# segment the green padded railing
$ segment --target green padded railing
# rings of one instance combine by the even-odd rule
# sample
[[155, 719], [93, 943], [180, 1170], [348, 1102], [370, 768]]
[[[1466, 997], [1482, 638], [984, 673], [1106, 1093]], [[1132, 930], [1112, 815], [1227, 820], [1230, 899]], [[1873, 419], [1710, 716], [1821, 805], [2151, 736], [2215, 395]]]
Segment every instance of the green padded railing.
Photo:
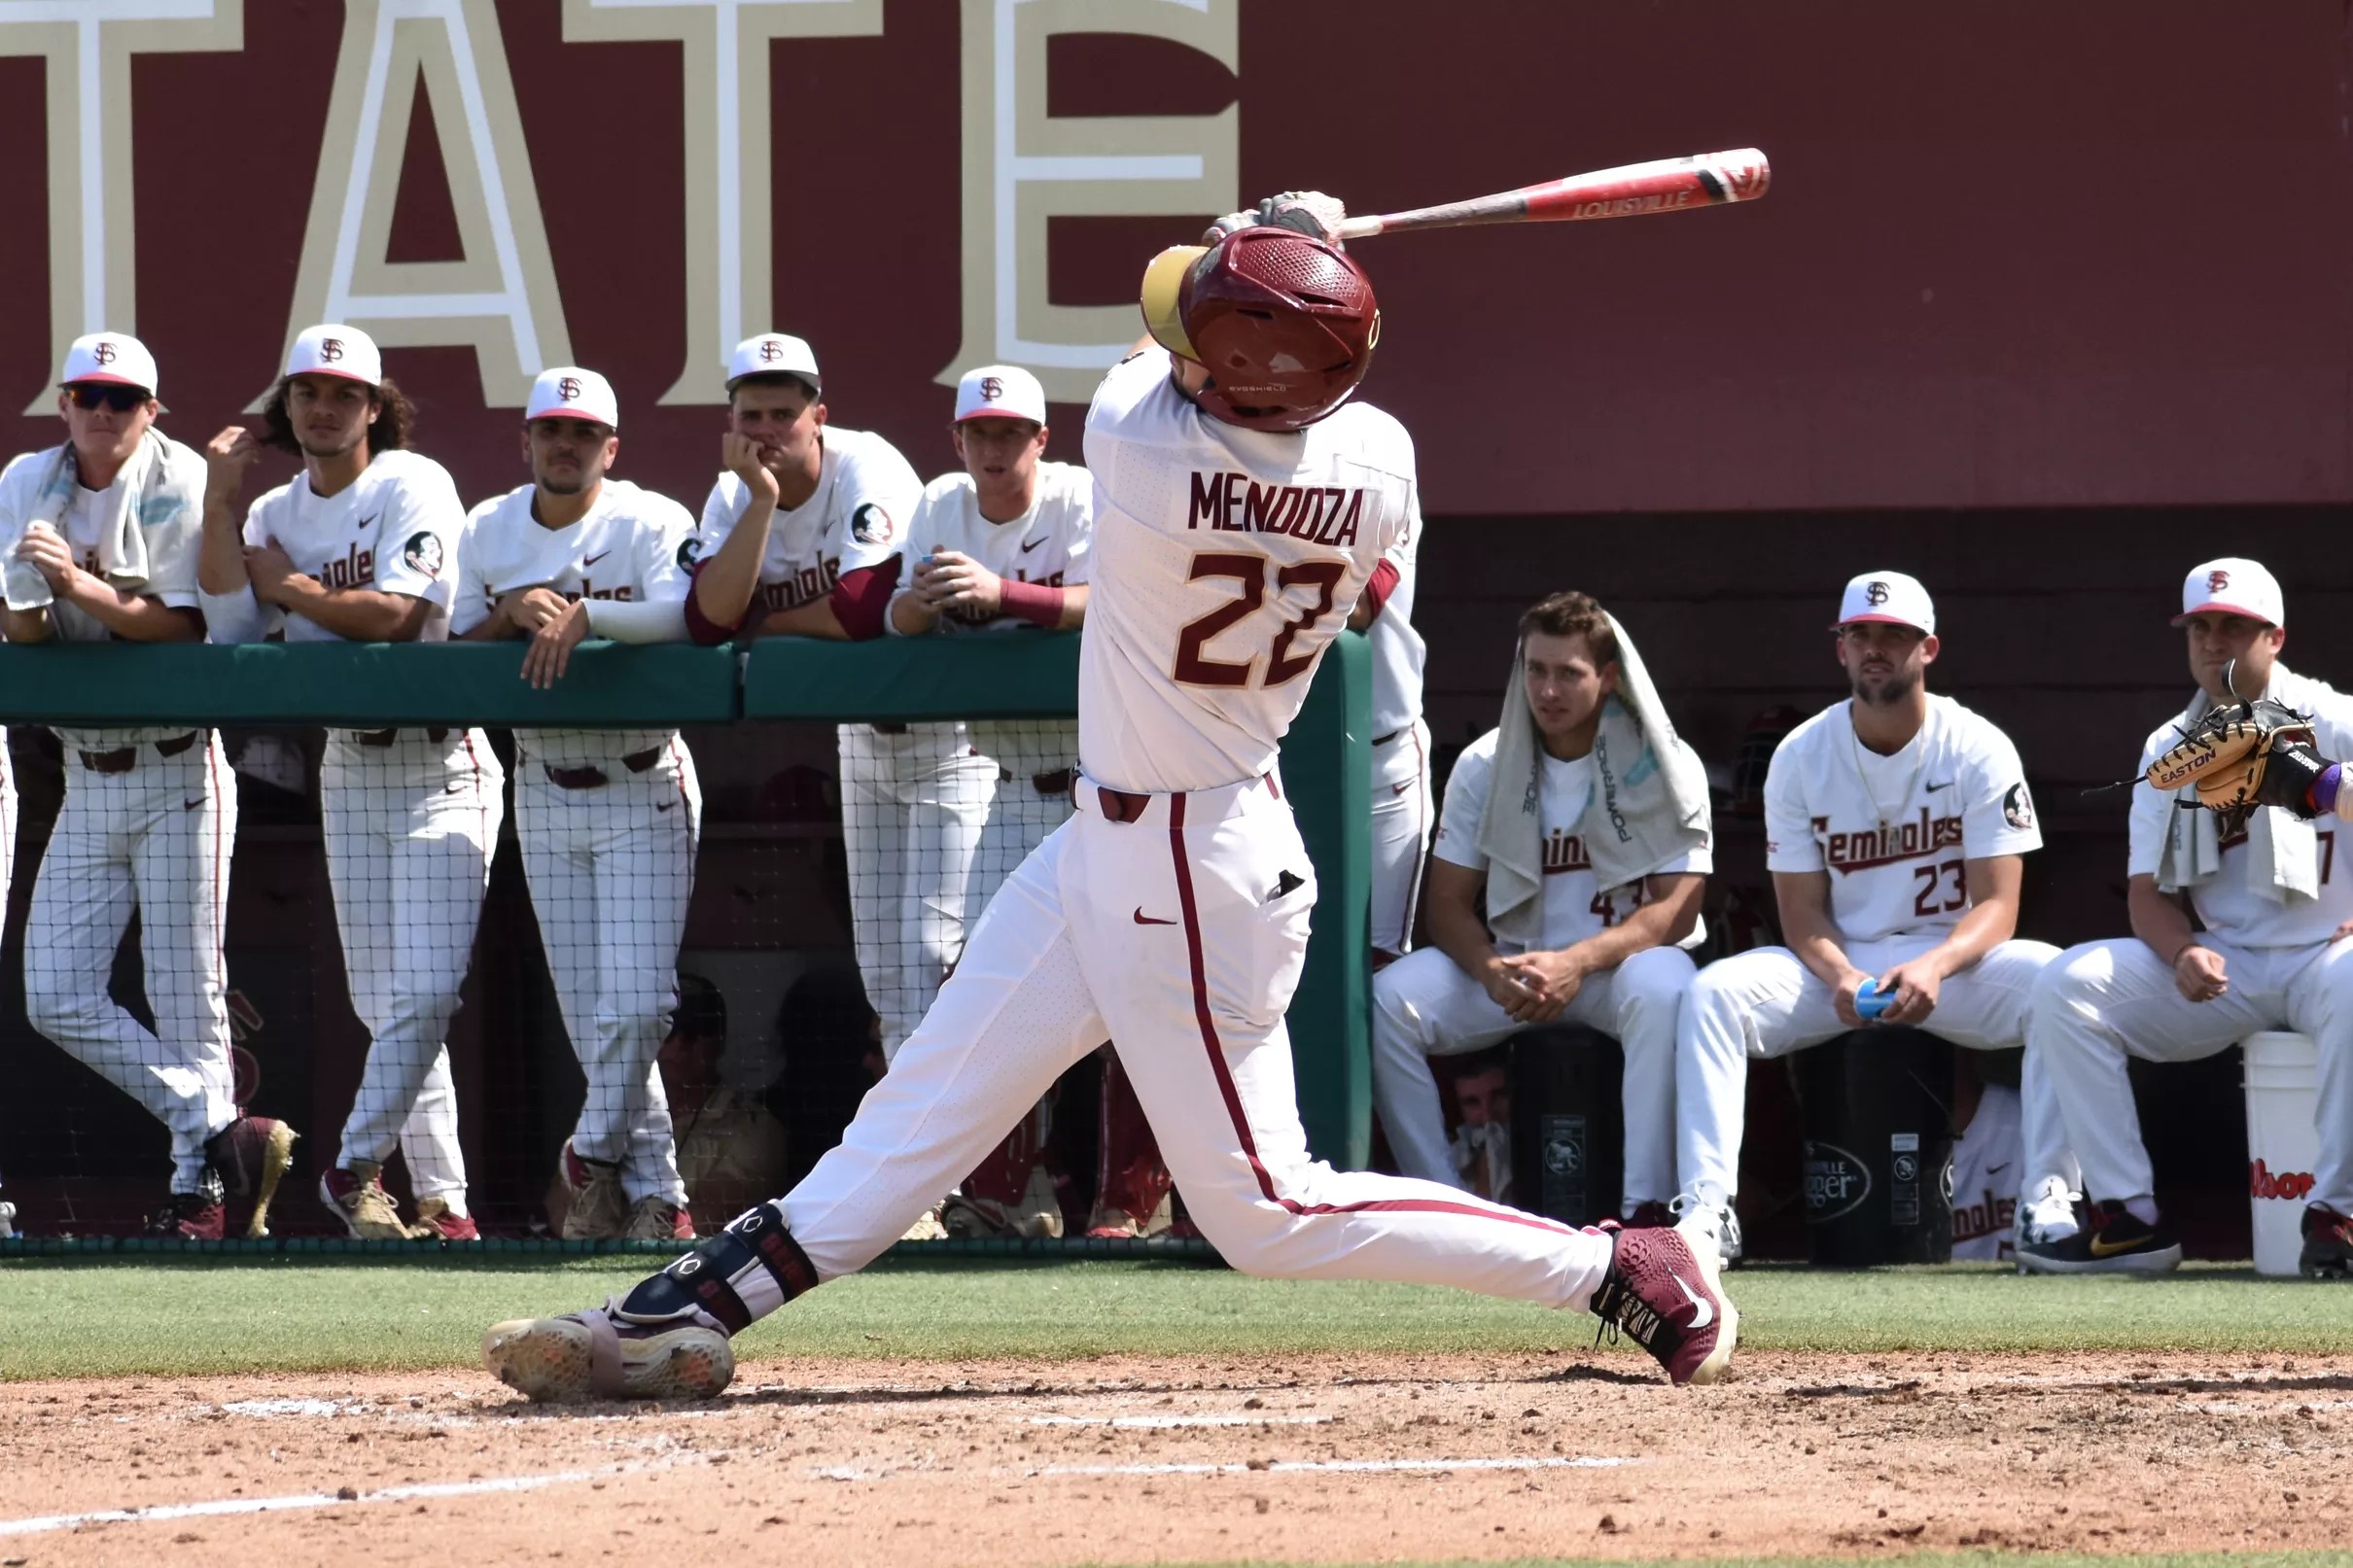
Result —
[[[334, 725], [369, 728], [440, 722], [514, 727], [719, 725], [742, 720], [836, 721], [1063, 716], [1075, 713], [1079, 633], [884, 640], [852, 645], [784, 637], [739, 648], [585, 644], [575, 651], [569, 672], [550, 691], [537, 691], [518, 678], [524, 645], [0, 645], [0, 722], [135, 724]], [[1343, 633], [1321, 663], [1304, 707], [1282, 748], [1282, 776], [1320, 887], [1301, 983], [1288, 1015], [1304, 1123], [1313, 1152], [1341, 1168], [1360, 1168], [1369, 1159], [1370, 658], [1362, 637]]]

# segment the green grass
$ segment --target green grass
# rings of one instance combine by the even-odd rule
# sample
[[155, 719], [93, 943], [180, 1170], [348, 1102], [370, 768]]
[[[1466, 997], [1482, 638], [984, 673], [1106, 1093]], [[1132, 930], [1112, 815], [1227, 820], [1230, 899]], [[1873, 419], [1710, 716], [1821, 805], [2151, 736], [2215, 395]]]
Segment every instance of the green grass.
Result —
[[[1266, 1280], [1177, 1264], [1098, 1262], [1071, 1264], [888, 1264], [829, 1286], [751, 1331], [741, 1344], [747, 1355], [1049, 1359], [1113, 1353], [1173, 1355], [1513, 1351], [1587, 1345], [1594, 1320], [1452, 1291], [1407, 1286]], [[480, 1329], [498, 1317], [569, 1311], [626, 1289], [647, 1271], [641, 1259], [414, 1265], [277, 1258], [236, 1262], [19, 1262], [0, 1264], [0, 1378], [228, 1373], [273, 1370], [412, 1370], [474, 1365]], [[2245, 1271], [2193, 1267], [2168, 1279], [2022, 1278], [1987, 1268], [1833, 1273], [1767, 1266], [1732, 1275], [1747, 1347], [1820, 1351], [2164, 1349], [2288, 1353], [2353, 1352], [2353, 1287], [2257, 1278]]]

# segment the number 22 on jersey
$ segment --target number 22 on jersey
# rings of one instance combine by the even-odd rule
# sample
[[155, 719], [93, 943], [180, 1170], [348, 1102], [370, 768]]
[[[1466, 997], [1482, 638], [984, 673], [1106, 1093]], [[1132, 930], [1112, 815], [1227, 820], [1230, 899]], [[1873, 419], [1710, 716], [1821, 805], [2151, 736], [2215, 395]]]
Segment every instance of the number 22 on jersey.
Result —
[[1204, 552], [1193, 556], [1186, 580], [1232, 579], [1240, 588], [1235, 597], [1188, 623], [1180, 630], [1172, 675], [1179, 683], [1214, 687], [1279, 686], [1295, 679], [1314, 665], [1316, 652], [1293, 653], [1292, 643], [1333, 610], [1335, 592], [1348, 568], [1343, 561], [1310, 561], [1283, 566], [1274, 573], [1277, 596], [1298, 586], [1314, 591], [1315, 599], [1300, 614], [1280, 626], [1267, 649], [1263, 671], [1255, 648], [1240, 659], [1211, 657], [1209, 643], [1257, 611], [1265, 602], [1269, 563], [1263, 556], [1234, 552]]

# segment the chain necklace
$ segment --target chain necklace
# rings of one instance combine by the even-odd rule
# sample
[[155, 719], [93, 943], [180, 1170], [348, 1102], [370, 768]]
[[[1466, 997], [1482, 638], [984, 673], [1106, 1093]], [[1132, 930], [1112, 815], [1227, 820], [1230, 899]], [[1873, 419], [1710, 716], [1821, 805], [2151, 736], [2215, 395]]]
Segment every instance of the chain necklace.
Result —
[[[1851, 760], [1858, 783], [1877, 819], [1879, 829], [1883, 839], [1896, 828], [1895, 818], [1880, 802], [1868, 778], [1863, 759], [1864, 747], [1853, 724], [1853, 703], [1850, 699], [1848, 735]], [[1918, 752], [1897, 797], [1895, 810], [1900, 813], [1910, 801], [1918, 783], [1925, 760], [1925, 746], [1922, 738], [1924, 722], [1907, 744], [1907, 748], [1918, 744]]]

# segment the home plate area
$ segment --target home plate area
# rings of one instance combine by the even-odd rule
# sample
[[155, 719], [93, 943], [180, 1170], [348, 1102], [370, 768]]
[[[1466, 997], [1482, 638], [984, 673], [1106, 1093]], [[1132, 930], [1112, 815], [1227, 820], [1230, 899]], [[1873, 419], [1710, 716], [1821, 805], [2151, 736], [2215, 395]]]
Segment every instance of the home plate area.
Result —
[[2115, 1551], [2332, 1546], [2353, 1501], [2353, 1358], [1757, 1354], [1718, 1388], [1675, 1391], [1633, 1363], [1561, 1354], [1191, 1360], [1115, 1358], [1060, 1364], [755, 1361], [722, 1399], [693, 1406], [532, 1407], [470, 1373], [0, 1384], [0, 1430], [11, 1432], [10, 1486], [0, 1510], [0, 1557], [33, 1564], [116, 1562], [201, 1549], [298, 1564], [366, 1553], [371, 1562], [603, 1560], [637, 1551], [756, 1550], [851, 1564], [1290, 1560], [1907, 1551], [1935, 1547]]

